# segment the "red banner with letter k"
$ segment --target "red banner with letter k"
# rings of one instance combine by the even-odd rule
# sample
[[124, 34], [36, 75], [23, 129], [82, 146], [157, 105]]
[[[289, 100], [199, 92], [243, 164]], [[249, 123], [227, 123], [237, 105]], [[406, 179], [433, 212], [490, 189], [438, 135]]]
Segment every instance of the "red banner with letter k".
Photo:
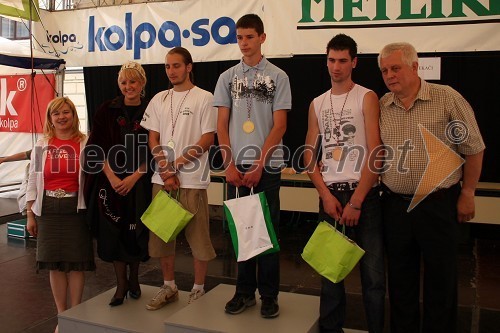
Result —
[[55, 97], [55, 78], [54, 74], [47, 74], [45, 75], [35, 75], [32, 83], [32, 75], [20, 75], [0, 76], [0, 132], [15, 132], [42, 133], [45, 120], [45, 114], [47, 105]]

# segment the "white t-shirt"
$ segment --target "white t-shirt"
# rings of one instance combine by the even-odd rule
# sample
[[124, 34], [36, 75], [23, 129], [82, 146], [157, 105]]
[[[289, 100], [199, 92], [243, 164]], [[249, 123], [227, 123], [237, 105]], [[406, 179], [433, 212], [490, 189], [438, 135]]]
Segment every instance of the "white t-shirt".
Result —
[[[217, 115], [216, 108], [212, 107], [213, 95], [209, 92], [195, 86], [190, 91], [176, 92], [172, 89], [160, 92], [153, 97], [145, 111], [141, 126], [147, 129], [160, 133], [160, 144], [169, 161], [172, 161], [179, 157], [186, 148], [197, 143], [203, 134], [216, 131]], [[198, 159], [187, 163], [179, 170], [178, 175], [181, 188], [187, 188], [206, 189], [210, 182], [210, 171], [207, 151]], [[163, 185], [163, 182], [156, 171], [152, 178], [152, 183]], [[170, 140], [174, 141], [174, 156], [167, 156], [172, 150], [167, 147]]]

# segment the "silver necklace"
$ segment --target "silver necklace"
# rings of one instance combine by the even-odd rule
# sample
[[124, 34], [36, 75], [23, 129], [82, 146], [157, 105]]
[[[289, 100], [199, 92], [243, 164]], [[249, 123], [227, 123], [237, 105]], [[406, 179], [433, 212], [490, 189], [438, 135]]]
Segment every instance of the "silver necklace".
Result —
[[[332, 116], [333, 121], [334, 125], [336, 139], [336, 143], [338, 144], [340, 137], [340, 127], [343, 114], [346, 103], [350, 92], [353, 88], [354, 87], [354, 83], [352, 83], [352, 84], [347, 92], [346, 96], [344, 100], [338, 120], [335, 116], [334, 110], [333, 107], [332, 97], [333, 93], [331, 88], [330, 91], [329, 97], [330, 101], [330, 109], [329, 111]], [[338, 146], [333, 149], [333, 157], [336, 161], [340, 161], [342, 157], [342, 148]]]
[[183, 105], [187, 97], [191, 90], [190, 88], [185, 95], [183, 97], [178, 107], [176, 115], [174, 120], [173, 107], [173, 98], [174, 92], [172, 88], [172, 92], [170, 102], [170, 111], [172, 122], [171, 137], [167, 144], [167, 146], [173, 149], [175, 148], [175, 143], [173, 139], [176, 124]]

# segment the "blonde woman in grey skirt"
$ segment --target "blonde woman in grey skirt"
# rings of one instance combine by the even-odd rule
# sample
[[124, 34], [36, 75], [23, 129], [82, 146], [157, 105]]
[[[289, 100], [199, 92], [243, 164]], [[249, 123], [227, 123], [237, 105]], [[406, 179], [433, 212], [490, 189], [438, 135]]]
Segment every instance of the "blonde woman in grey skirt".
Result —
[[[81, 303], [85, 278], [84, 271], [94, 271], [95, 267], [91, 234], [82, 210], [86, 208], [83, 195], [83, 174], [80, 163], [80, 153], [86, 142], [86, 137], [79, 129], [79, 122], [75, 106], [71, 100], [65, 97], [59, 97], [51, 101], [47, 108], [44, 131], [44, 137], [37, 142], [31, 154], [30, 174], [26, 196], [27, 200], [27, 231], [37, 239], [37, 269], [48, 269], [51, 287], [58, 313]], [[66, 303], [69, 294], [70, 304]], [[54, 331], [58, 333], [58, 326]]]

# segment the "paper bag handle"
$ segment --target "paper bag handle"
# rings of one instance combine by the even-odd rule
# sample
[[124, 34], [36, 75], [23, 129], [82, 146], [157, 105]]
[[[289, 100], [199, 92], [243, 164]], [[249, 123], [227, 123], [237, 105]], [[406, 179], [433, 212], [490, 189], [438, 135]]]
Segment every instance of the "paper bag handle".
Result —
[[[342, 227], [342, 234], [345, 235], [345, 224], [343, 224]], [[341, 221], [339, 220], [335, 220], [335, 224], [334, 225], [335, 229], [339, 230], [337, 228], [337, 222]]]
[[[235, 194], [236, 194], [236, 198], [239, 198], [239, 187], [236, 187]], [[252, 186], [250, 189], [250, 195], [253, 195], [254, 193], [254, 189]]]
[[[202, 200], [201, 196], [199, 196], [198, 205], [197, 210], [193, 213], [193, 216], [197, 214], [200, 208], [200, 204]], [[180, 193], [180, 188], [176, 191], [176, 195], [175, 199], [180, 203], [179, 199]], [[171, 191], [167, 192], [168, 191], [164, 190], [171, 198], [172, 196]], [[189, 202], [185, 202], [187, 203], [187, 207], [185, 208], [189, 211], [188, 207], [189, 209]]]

